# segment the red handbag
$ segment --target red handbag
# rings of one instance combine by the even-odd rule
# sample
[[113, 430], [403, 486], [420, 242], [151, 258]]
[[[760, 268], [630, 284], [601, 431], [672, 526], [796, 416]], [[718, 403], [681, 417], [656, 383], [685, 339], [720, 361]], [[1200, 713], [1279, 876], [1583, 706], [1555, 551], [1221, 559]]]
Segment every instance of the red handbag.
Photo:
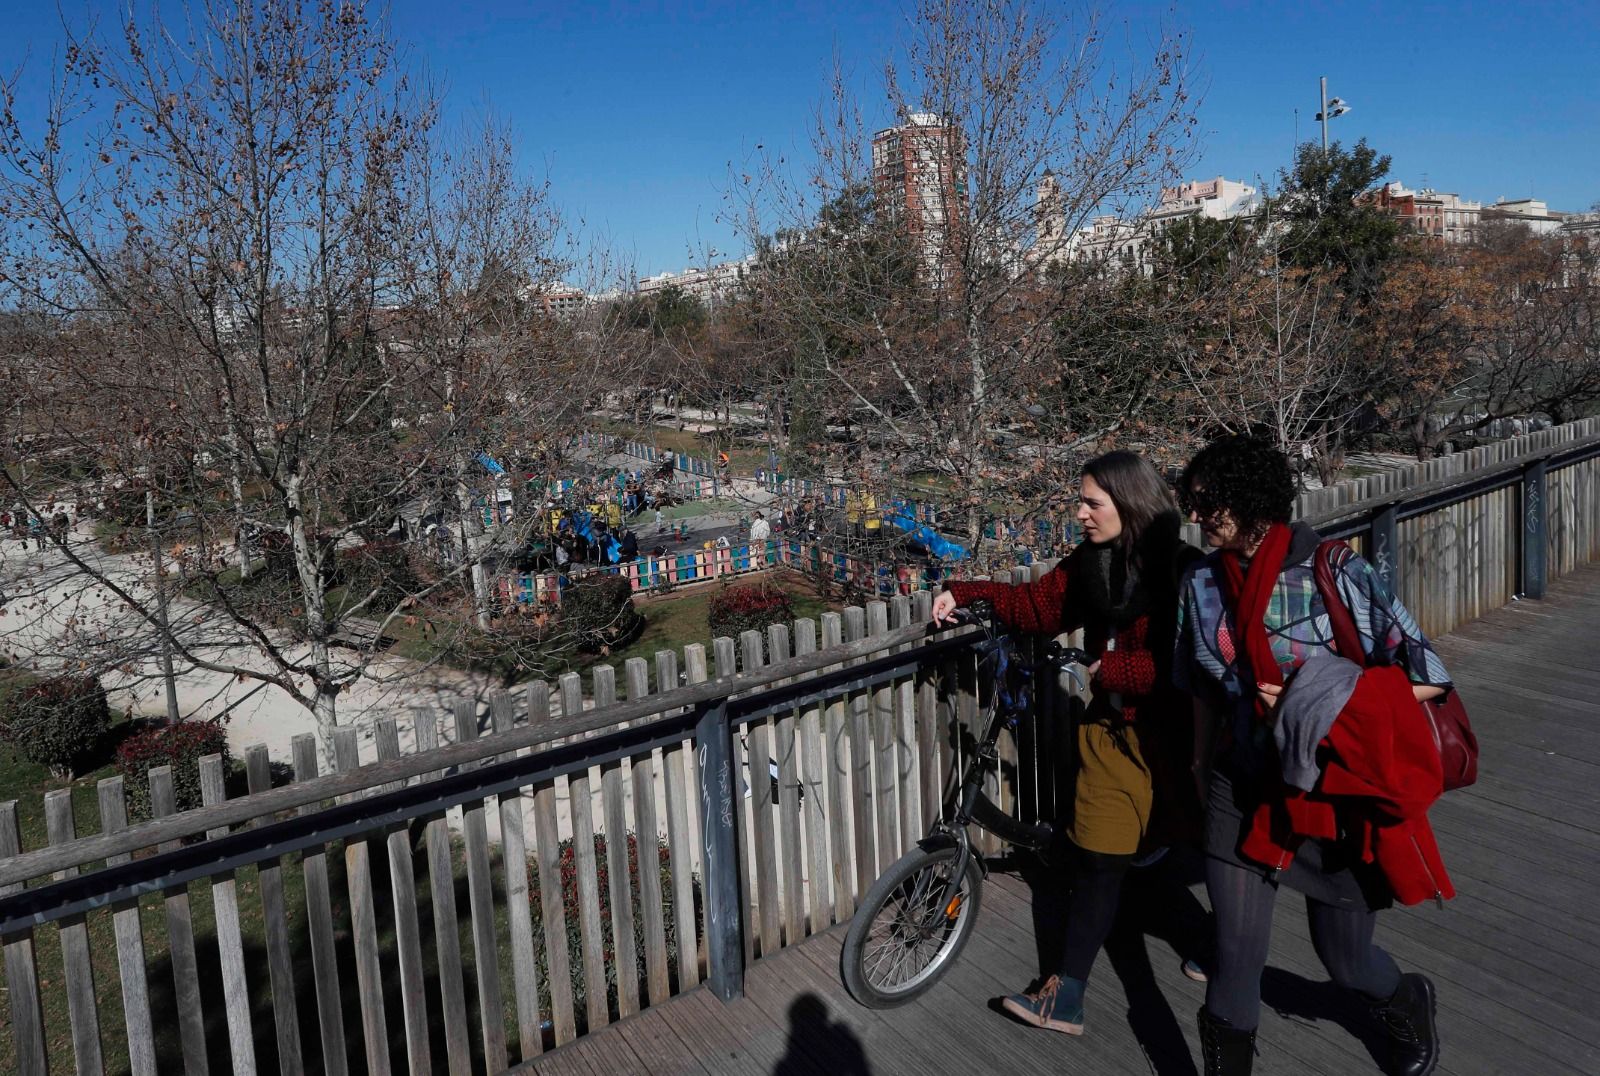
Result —
[[[1429, 720], [1435, 742], [1439, 749], [1444, 778], [1443, 788], [1447, 791], [1472, 785], [1477, 777], [1479, 747], [1458, 692], [1452, 687], [1442, 696], [1420, 704]], [[1362, 665], [1368, 664], [1354, 620], [1337, 589], [1335, 574], [1354, 553], [1344, 541], [1330, 540], [1319, 544], [1314, 563], [1315, 578], [1332, 628], [1336, 652], [1349, 657], [1359, 654]]]

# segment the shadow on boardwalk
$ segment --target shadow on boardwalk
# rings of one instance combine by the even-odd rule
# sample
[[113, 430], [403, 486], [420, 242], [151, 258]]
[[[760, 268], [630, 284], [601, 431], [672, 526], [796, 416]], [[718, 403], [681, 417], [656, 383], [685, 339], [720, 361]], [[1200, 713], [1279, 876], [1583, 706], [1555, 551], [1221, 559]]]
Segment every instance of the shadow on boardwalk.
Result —
[[[1444, 1053], [1440, 1073], [1600, 1073], [1600, 1016], [1594, 1008], [1594, 969], [1600, 961], [1600, 759], [1600, 664], [1595, 659], [1600, 567], [1588, 567], [1554, 583], [1547, 599], [1498, 609], [1439, 642], [1439, 650], [1464, 693], [1482, 746], [1479, 784], [1444, 798], [1431, 815], [1460, 896], [1441, 910], [1428, 904], [1383, 916], [1378, 937], [1404, 967], [1422, 970], [1438, 983]], [[1170, 939], [1122, 929], [1097, 966], [1090, 990], [1087, 1033], [1079, 1039], [1025, 1027], [989, 1009], [989, 1000], [1022, 987], [1038, 968], [1032, 893], [1022, 878], [998, 874], [985, 889], [982, 918], [964, 956], [930, 992], [906, 1007], [877, 1013], [857, 1006], [844, 992], [837, 973], [843, 928], [835, 928], [755, 964], [747, 974], [747, 995], [727, 1005], [696, 989], [537, 1061], [537, 1071], [576, 1072], [898, 1074], [1077, 1071], [1194, 1074], [1199, 1050], [1193, 1021], [1205, 988], [1185, 978]], [[1329, 984], [1311, 947], [1301, 902], [1287, 895], [1277, 904], [1256, 1073], [1376, 1073], [1378, 1038], [1360, 1002]]]

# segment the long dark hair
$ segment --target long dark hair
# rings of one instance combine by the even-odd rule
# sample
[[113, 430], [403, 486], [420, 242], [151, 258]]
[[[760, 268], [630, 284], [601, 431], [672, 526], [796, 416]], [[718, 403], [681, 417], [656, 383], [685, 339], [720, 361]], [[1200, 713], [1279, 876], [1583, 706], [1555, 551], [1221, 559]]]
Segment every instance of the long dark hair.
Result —
[[1167, 515], [1177, 518], [1176, 508], [1167, 484], [1151, 463], [1136, 453], [1118, 450], [1090, 459], [1082, 469], [1082, 475], [1093, 478], [1109, 496], [1120, 517], [1122, 530], [1117, 542], [1130, 563], [1140, 566], [1140, 540], [1155, 521]]

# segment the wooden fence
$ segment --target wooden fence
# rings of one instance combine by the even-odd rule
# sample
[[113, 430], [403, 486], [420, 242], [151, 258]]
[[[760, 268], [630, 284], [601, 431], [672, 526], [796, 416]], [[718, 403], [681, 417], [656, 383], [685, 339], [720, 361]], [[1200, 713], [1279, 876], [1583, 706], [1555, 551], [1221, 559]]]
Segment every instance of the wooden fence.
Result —
[[[275, 777], [263, 748], [244, 752], [246, 795], [230, 795], [224, 761], [213, 755], [199, 767], [204, 807], [179, 812], [171, 769], [150, 771], [151, 820], [129, 824], [122, 778], [103, 780], [90, 804], [61, 789], [44, 799], [44, 839], [23, 841], [26, 805], [0, 803], [0, 928], [10, 1005], [0, 1069], [40, 1072], [496, 1072], [703, 982], [724, 999], [739, 993], [746, 964], [849, 918], [866, 886], [938, 817], [982, 715], [969, 636], [926, 633], [926, 591], [675, 653], [594, 670], [587, 688], [576, 674], [440, 713], [337, 730], [333, 772], [321, 773], [310, 737], [295, 740], [292, 777]], [[1546, 578], [1600, 554], [1600, 518], [1594, 498], [1600, 429], [1532, 436], [1464, 465], [1450, 459], [1300, 505], [1304, 516], [1365, 546], [1431, 632], [1440, 632], [1515, 592], [1537, 598]], [[1003, 808], [1027, 820], [1055, 815], [1066, 700], [1054, 698], [1004, 746], [992, 793]], [[1014, 582], [1043, 574], [1043, 564], [1013, 573]]]
[[1600, 556], [1600, 419], [1588, 419], [1304, 494], [1298, 503], [1298, 514], [1329, 535], [1352, 537], [1429, 635], [1443, 634], [1489, 610], [1521, 597], [1542, 597], [1546, 580]]

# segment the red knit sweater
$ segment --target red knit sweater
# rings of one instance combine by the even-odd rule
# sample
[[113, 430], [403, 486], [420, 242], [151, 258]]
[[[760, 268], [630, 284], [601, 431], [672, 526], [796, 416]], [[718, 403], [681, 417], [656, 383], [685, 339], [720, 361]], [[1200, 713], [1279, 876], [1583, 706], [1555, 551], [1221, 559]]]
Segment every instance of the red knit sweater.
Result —
[[991, 603], [996, 619], [1013, 631], [1051, 635], [1084, 628], [1086, 649], [1102, 662], [1094, 682], [1097, 711], [1112, 692], [1122, 695], [1122, 719], [1131, 722], [1138, 718], [1141, 705], [1158, 692], [1158, 664], [1149, 644], [1150, 617], [1143, 615], [1118, 631], [1115, 650], [1106, 650], [1111, 625], [1101, 617], [1085, 617], [1085, 602], [1076, 600], [1071, 586], [1073, 557], [1069, 556], [1037, 580], [1021, 584], [978, 582], [953, 582], [947, 587], [960, 606], [981, 600]]

